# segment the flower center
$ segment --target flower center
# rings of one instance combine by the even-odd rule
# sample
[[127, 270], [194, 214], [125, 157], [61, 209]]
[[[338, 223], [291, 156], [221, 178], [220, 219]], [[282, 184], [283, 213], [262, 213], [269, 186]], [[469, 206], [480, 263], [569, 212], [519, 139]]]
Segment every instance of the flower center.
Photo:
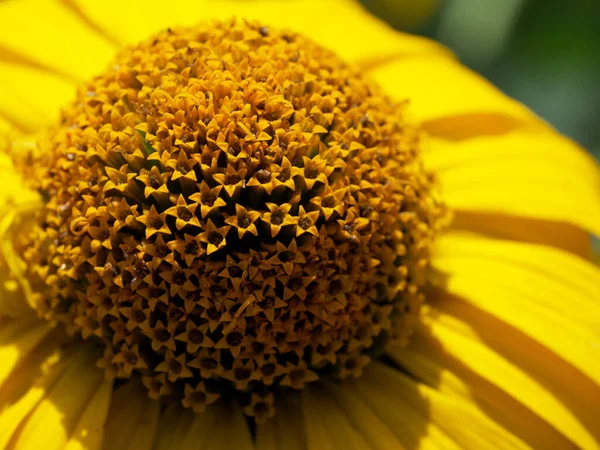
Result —
[[272, 414], [272, 397], [284, 386], [298, 389], [322, 376], [355, 377], [391, 338], [406, 342], [423, 300], [421, 288], [428, 259], [428, 248], [444, 216], [444, 208], [433, 200], [431, 178], [423, 169], [419, 157], [420, 133], [404, 122], [403, 105], [393, 105], [355, 70], [321, 47], [297, 35], [236, 21], [188, 29], [168, 30], [120, 54], [112, 67], [80, 89], [77, 100], [64, 113], [60, 124], [41, 145], [43, 155], [33, 170], [23, 167], [31, 185], [47, 200], [39, 225], [28, 237], [26, 255], [40, 316], [63, 323], [71, 333], [103, 343], [106, 351], [99, 364], [110, 375], [125, 379], [139, 372], [152, 397], [174, 399], [198, 411], [224, 393], [242, 398], [247, 413], [262, 419]]

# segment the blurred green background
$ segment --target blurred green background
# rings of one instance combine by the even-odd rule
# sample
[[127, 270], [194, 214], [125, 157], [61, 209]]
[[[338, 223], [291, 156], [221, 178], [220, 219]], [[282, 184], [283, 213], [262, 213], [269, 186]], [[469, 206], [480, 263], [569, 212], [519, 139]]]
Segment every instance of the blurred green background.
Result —
[[565, 134], [571, 136], [600, 159], [600, 32], [600, 0], [361, 0], [367, 8], [397, 28], [430, 37], [452, 48], [464, 63], [485, 76], [505, 92], [523, 102]]

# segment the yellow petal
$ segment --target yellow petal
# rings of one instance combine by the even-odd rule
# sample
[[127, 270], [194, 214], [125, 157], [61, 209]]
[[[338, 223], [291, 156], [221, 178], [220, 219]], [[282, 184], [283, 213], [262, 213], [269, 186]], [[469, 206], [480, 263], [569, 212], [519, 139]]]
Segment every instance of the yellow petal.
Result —
[[452, 209], [523, 216], [529, 218], [570, 223], [600, 235], [600, 170], [596, 162], [573, 142], [553, 132], [533, 132], [519, 131], [496, 137], [481, 137], [455, 142], [434, 139], [425, 157], [426, 166], [438, 174], [445, 199]]
[[[211, 431], [214, 427], [218, 425], [219, 414], [215, 412], [212, 406], [209, 410], [200, 415], [194, 416], [194, 413], [189, 410], [184, 411], [180, 411], [179, 415], [183, 415], [187, 418], [186, 423], [186, 429], [179, 431], [180, 435], [176, 438], [179, 445], [174, 445], [170, 448], [175, 448], [179, 450], [193, 450], [206, 448], [207, 443], [210, 441]], [[176, 420], [176, 423], [180, 421]], [[165, 448], [168, 448], [165, 444]]]
[[[242, 450], [253, 450], [252, 440], [243, 412], [236, 406], [217, 401], [205, 414], [196, 414], [188, 410], [181, 412], [177, 417], [184, 418], [186, 432], [176, 437], [163, 426], [164, 436], [172, 436], [178, 444], [164, 447], [169, 450], [175, 449], [180, 450], [227, 450], [231, 449]], [[173, 428], [180, 427], [179, 421]]]
[[13, 125], [9, 120], [4, 117], [3, 118], [0, 114], [0, 148], [7, 144], [3, 140], [7, 139], [10, 133], [13, 129]]
[[116, 389], [113, 395], [104, 432], [104, 449], [133, 450], [151, 450], [154, 444], [159, 419], [160, 403], [149, 398], [146, 390], [138, 381], [129, 381]]
[[0, 315], [3, 315], [16, 318], [24, 317], [30, 315], [35, 315], [34, 310], [30, 308], [25, 297], [21, 291], [17, 281], [14, 278], [10, 272], [2, 255], [0, 255]]
[[368, 443], [368, 447], [373, 449], [388, 450], [401, 450], [405, 448], [389, 427], [358, 397], [352, 391], [351, 387], [343, 383], [326, 382], [326, 388], [327, 394], [323, 395], [324, 401], [330, 401], [326, 395], [329, 395], [337, 403], [338, 407], [335, 414], [344, 416], [344, 420], [357, 430]]
[[165, 14], [163, 3], [159, 0], [138, 0], [123, 2], [116, 0], [97, 1], [73, 0], [79, 11], [122, 44], [134, 44], [159, 30], [181, 25], [192, 26], [200, 22], [215, 19], [225, 20], [234, 17], [259, 21], [265, 25], [299, 32], [329, 48], [348, 61], [372, 64], [397, 55], [411, 54], [448, 53], [442, 46], [426, 39], [397, 32], [365, 11], [356, 0], [330, 0], [326, 1], [308, 0], [224, 0], [217, 2], [206, 0], [194, 0], [180, 1]]
[[441, 288], [464, 299], [473, 305], [491, 314], [535, 339], [573, 365], [600, 385], [600, 273], [600, 269], [593, 264], [561, 250], [537, 245], [489, 239], [458, 233], [452, 233], [439, 240], [435, 247], [432, 265], [444, 275], [439, 282]]
[[153, 450], [166, 450], [179, 449], [194, 418], [194, 414], [191, 410], [186, 410], [178, 404], [172, 403], [165, 409], [160, 417], [158, 430], [156, 439]]
[[12, 372], [45, 337], [50, 333], [51, 329], [50, 324], [34, 319], [28, 319], [18, 320], [4, 319], [0, 326], [0, 387]]
[[[554, 352], [523, 332], [466, 301], [447, 292], [439, 291], [433, 297], [435, 305], [431, 313], [436, 321], [469, 339], [484, 343], [488, 348], [512, 363], [539, 383], [570, 411], [580, 424], [595, 438], [596, 442], [600, 442], [600, 430], [597, 426], [597, 414], [595, 408], [589, 406], [600, 404], [600, 389], [598, 384]], [[499, 395], [495, 394], [488, 383], [485, 395], [499, 407], [508, 401], [499, 401]], [[538, 429], [536, 425], [541, 419], [532, 414], [522, 422], [531, 423], [532, 431], [525, 425], [526, 435]], [[524, 415], [516, 409], [509, 414], [519, 417]], [[570, 436], [577, 430], [570, 430]], [[557, 433], [549, 433], [550, 438]], [[564, 440], [559, 435], [558, 442]], [[467, 374], [464, 379], [471, 379]], [[471, 383], [469, 388], [475, 387]]]
[[[14, 366], [11, 374], [0, 385], [0, 434], [0, 448], [5, 448], [22, 421], [39, 402], [49, 388], [63, 372], [72, 359], [70, 358], [71, 352], [68, 348], [62, 351], [58, 351], [65, 342], [64, 336], [59, 332], [50, 332], [50, 334], [33, 348], [28, 351], [26, 356], [21, 357], [18, 365]], [[32, 324], [22, 320], [19, 322], [28, 327]], [[19, 345], [19, 340], [15, 339], [13, 345]], [[4, 328], [7, 324], [5, 320], [0, 326]]]
[[589, 260], [592, 256], [591, 238], [589, 233], [574, 225], [567, 223], [543, 220], [497, 213], [490, 213], [471, 211], [455, 210], [451, 226], [453, 230], [459, 230], [477, 232], [491, 237], [551, 246], [567, 251]]
[[75, 94], [75, 84], [49, 72], [28, 66], [19, 65], [0, 61], [0, 82], [3, 92], [0, 96], [0, 115], [4, 116], [21, 129], [30, 132], [36, 131], [46, 125], [57, 121], [60, 111]]
[[546, 128], [545, 123], [518, 117], [501, 112], [492, 113], [484, 112], [475, 112], [478, 108], [474, 108], [473, 112], [466, 112], [451, 116], [443, 116], [439, 118], [433, 118], [422, 122], [422, 127], [429, 135], [439, 137], [444, 139], [458, 141], [478, 136], [492, 136], [501, 135], [518, 129], [538, 130]]
[[[431, 450], [437, 450], [441, 448], [455, 450], [461, 449], [434, 421], [430, 420], [429, 406], [418, 390], [417, 383], [411, 382], [406, 386], [395, 396], [390, 395], [393, 391], [385, 391], [395, 389], [396, 385], [380, 380], [368, 380], [364, 377], [354, 381], [345, 382], [345, 395], [351, 397], [373, 413], [391, 430], [404, 447], [408, 449]], [[377, 374], [380, 363], [371, 363], [367, 369], [367, 375], [373, 371]]]
[[[117, 49], [110, 42], [88, 26], [80, 18], [61, 2], [49, 0], [13, 0], [0, 2], [0, 60], [12, 59], [11, 55], [19, 55], [25, 60], [76, 80], [85, 80], [102, 70], [112, 58]], [[10, 90], [2, 90], [0, 97], [10, 94]]]
[[100, 386], [93, 395], [88, 404], [63, 450], [102, 450], [103, 446], [103, 427], [106, 420], [110, 402], [112, 389], [113, 385], [112, 381], [106, 380]]
[[[533, 448], [558, 449], [574, 448], [575, 444], [580, 448], [597, 449], [598, 445], [579, 421], [575, 414], [545, 385], [503, 355], [498, 353], [473, 332], [467, 336], [456, 329], [470, 326], [438, 310], [424, 316], [424, 323], [420, 325], [408, 349], [391, 347], [387, 353], [392, 359], [429, 385], [443, 392], [469, 399], [483, 411], [522, 438]], [[442, 300], [450, 302], [455, 301], [448, 297]]]
[[[74, 359], [55, 382], [48, 386], [41, 399], [24, 419], [19, 428], [12, 438], [12, 447], [16, 450], [25, 450], [41, 448], [52, 450], [62, 450], [85, 413], [90, 401], [94, 399], [97, 391], [102, 385], [104, 381], [102, 372], [95, 366], [96, 355], [88, 348], [76, 355]], [[35, 386], [31, 388], [38, 390]]]
[[25, 187], [22, 177], [15, 170], [11, 159], [2, 147], [4, 143], [0, 142], [0, 178], [2, 182], [0, 190], [0, 314], [15, 317], [25, 316], [34, 312], [29, 306], [32, 301], [31, 290], [28, 282], [23, 274], [26, 268], [24, 261], [14, 249], [13, 238], [15, 230], [23, 231], [27, 227], [31, 214], [36, 212], [43, 206], [41, 195]]
[[[382, 87], [384, 92], [396, 101], [409, 101], [409, 114], [413, 120], [422, 123], [424, 128], [432, 134], [444, 137], [454, 137], [468, 135], [496, 134], [528, 124], [532, 126], [538, 122], [535, 116], [526, 108], [516, 101], [506, 96], [480, 76], [450, 58], [430, 57], [415, 57], [395, 60], [375, 68], [369, 73]], [[445, 127], [444, 121], [452, 121], [451, 126]]]
[[257, 424], [256, 447], [261, 450], [304, 450], [307, 448], [305, 431], [302, 416], [297, 412], [301, 410], [301, 406], [298, 395], [286, 395], [279, 398], [276, 404], [276, 414], [272, 419], [263, 424]]
[[306, 388], [302, 394], [302, 411], [305, 423], [306, 429], [308, 448], [318, 450], [335, 450], [341, 448], [352, 450], [353, 449], [357, 450], [373, 448], [367, 442], [363, 436], [353, 428], [353, 425], [332, 399], [328, 398], [322, 391], [317, 388]]
[[[376, 406], [382, 414], [398, 414], [403, 410], [396, 407], [406, 403], [408, 408], [427, 418], [428, 424], [439, 428], [444, 434], [445, 442], [438, 436], [432, 440], [426, 428], [421, 437], [417, 436], [419, 448], [426, 448], [425, 444], [433, 443], [438, 448], [455, 448], [479, 450], [515, 449], [529, 448], [525, 443], [482, 413], [470, 400], [447, 394], [412, 379], [398, 370], [379, 363], [372, 363], [364, 373], [364, 382], [356, 383], [362, 399], [372, 407]], [[410, 421], [410, 417], [405, 417], [406, 422]], [[409, 448], [415, 448], [414, 442]]]

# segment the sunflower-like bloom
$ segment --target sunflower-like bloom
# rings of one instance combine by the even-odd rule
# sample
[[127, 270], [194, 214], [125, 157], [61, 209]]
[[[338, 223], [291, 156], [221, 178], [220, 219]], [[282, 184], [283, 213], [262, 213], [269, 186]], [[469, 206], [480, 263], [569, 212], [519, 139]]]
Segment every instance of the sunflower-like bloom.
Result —
[[0, 3], [0, 174], [0, 448], [5, 449], [395, 449], [600, 448], [600, 271], [591, 261], [590, 234], [600, 234], [600, 173], [593, 159], [526, 109], [459, 65], [448, 51], [431, 42], [392, 31], [349, 0], [315, 1], [181, 1], [171, 5], [159, 1], [11, 0]]

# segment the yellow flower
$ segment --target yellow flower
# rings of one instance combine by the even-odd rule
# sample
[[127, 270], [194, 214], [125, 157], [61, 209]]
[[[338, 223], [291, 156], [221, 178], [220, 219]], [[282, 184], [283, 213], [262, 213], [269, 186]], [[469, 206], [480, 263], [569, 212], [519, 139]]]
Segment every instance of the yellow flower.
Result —
[[597, 408], [600, 403], [600, 270], [591, 261], [590, 234], [600, 234], [600, 170], [589, 156], [526, 109], [456, 62], [449, 52], [432, 42], [393, 31], [349, 0], [295, 0], [151, 1], [10, 0], [0, 3], [0, 431], [1, 449], [253, 449], [600, 448]]

